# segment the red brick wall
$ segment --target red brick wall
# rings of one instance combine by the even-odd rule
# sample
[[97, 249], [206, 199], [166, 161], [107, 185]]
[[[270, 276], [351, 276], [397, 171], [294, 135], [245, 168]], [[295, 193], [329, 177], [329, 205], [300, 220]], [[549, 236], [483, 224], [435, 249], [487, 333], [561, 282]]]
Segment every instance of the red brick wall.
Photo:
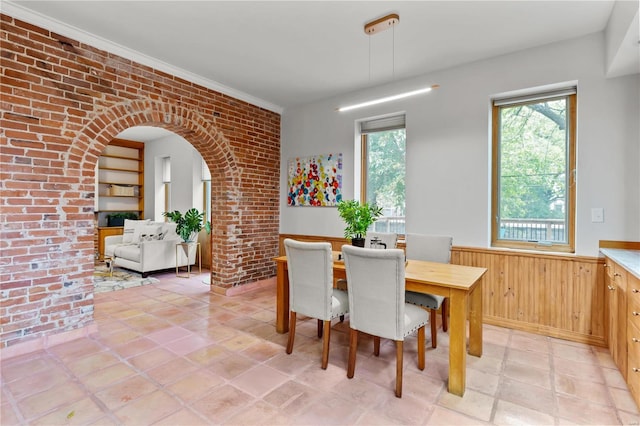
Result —
[[22, 341], [85, 326], [93, 320], [94, 192], [94, 170], [99, 154], [112, 138], [128, 127], [139, 125], [163, 127], [185, 138], [200, 152], [212, 172], [212, 283], [225, 288], [275, 276], [272, 258], [278, 254], [280, 119], [277, 114], [9, 17], [1, 14], [0, 63], [1, 138], [0, 143], [0, 221], [2, 226], [0, 241], [0, 348]]

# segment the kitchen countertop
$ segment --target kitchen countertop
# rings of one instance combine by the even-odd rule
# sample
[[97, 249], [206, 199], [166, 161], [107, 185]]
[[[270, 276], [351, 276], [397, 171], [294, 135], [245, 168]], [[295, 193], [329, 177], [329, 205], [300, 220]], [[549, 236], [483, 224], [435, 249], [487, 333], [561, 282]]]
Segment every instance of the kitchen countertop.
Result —
[[609, 258], [625, 268], [628, 271], [637, 278], [640, 279], [640, 250], [621, 249], [601, 248], [600, 251], [603, 255]]

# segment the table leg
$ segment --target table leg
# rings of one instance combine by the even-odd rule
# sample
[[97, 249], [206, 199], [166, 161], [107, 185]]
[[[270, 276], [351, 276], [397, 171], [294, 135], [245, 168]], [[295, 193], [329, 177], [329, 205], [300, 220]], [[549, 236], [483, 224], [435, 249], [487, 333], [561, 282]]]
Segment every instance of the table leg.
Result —
[[277, 285], [276, 308], [276, 329], [278, 333], [285, 333], [289, 331], [289, 288], [288, 275], [283, 262], [277, 262]]
[[448, 391], [453, 394], [460, 396], [464, 395], [466, 383], [466, 333], [467, 311], [467, 294], [465, 291], [452, 289], [450, 295], [450, 314], [449, 337], [450, 341], [449, 356], [449, 372]]
[[201, 244], [199, 243], [197, 244], [198, 254], [198, 259], [199, 273], [201, 276], [202, 272], [202, 267], [201, 263], [202, 259], [201, 254]]
[[470, 306], [469, 307], [469, 354], [480, 357], [482, 356], [483, 346], [483, 325], [482, 327], [483, 314], [482, 280], [475, 287], [471, 293], [469, 299]]
[[113, 275], [113, 266], [114, 258], [110, 256], [109, 257], [105, 256], [104, 259], [104, 261], [108, 271], [109, 277], [112, 277]]
[[[198, 263], [199, 270], [199, 274], [203, 273], [202, 272], [201, 265], [201, 244], [197, 242], [184, 242], [176, 244], [176, 276], [183, 278], [190, 278], [192, 268], [189, 259], [190, 257], [191, 247], [194, 247], [194, 254]], [[182, 247], [183, 251], [185, 254], [187, 260], [186, 271], [186, 275], [180, 275], [179, 270], [179, 251], [178, 247]]]

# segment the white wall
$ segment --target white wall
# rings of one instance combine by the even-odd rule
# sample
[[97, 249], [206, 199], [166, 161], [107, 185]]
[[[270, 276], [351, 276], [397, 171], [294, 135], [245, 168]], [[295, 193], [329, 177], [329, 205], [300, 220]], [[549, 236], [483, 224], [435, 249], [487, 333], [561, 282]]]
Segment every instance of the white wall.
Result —
[[202, 172], [201, 165], [202, 157], [194, 147], [182, 137], [174, 134], [145, 143], [145, 218], [160, 221], [164, 221], [162, 214], [164, 210], [164, 193], [162, 185], [162, 157], [171, 157], [171, 192], [172, 202], [171, 209], [183, 212], [193, 207], [203, 211], [203, 203], [202, 196], [203, 192], [201, 177]]
[[[577, 83], [578, 89], [577, 182], [576, 254], [597, 256], [599, 239], [640, 241], [640, 74], [606, 80], [603, 33], [598, 33], [577, 39], [520, 52], [445, 70], [384, 86], [286, 110], [282, 117], [280, 233], [343, 236], [343, 226], [335, 208], [288, 207], [286, 197], [287, 162], [291, 157], [342, 151], [344, 155], [343, 195], [346, 200], [354, 197], [354, 121], [366, 118], [401, 111], [406, 113], [407, 127], [407, 231], [419, 233], [447, 233], [454, 236], [454, 244], [461, 246], [490, 247], [490, 100], [495, 94], [567, 82]], [[433, 84], [441, 84], [439, 89], [425, 95], [345, 113], [335, 112], [336, 107]], [[591, 223], [591, 207], [603, 207], [605, 223]]]

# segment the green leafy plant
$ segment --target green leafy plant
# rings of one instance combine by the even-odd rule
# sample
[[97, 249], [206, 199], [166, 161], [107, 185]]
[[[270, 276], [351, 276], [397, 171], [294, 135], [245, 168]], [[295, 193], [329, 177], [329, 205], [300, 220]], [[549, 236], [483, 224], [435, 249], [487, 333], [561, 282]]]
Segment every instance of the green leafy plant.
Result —
[[118, 212], [120, 213], [116, 213], [108, 214], [107, 217], [110, 218], [114, 218], [133, 219], [138, 219], [138, 215], [136, 213], [130, 212]]
[[375, 204], [371, 205], [367, 203], [360, 204], [358, 200], [343, 200], [338, 203], [337, 209], [340, 216], [346, 224], [344, 232], [344, 237], [351, 240], [356, 239], [363, 239], [366, 235], [368, 228], [376, 221], [378, 217], [382, 215], [382, 209]]
[[177, 210], [170, 212], [164, 212], [163, 216], [167, 217], [172, 221], [176, 223], [176, 233], [181, 237], [184, 242], [190, 242], [195, 240], [197, 234], [204, 228], [208, 234], [211, 230], [211, 223], [207, 220], [204, 219], [204, 212], [199, 212], [196, 208], [191, 208], [183, 214]]

